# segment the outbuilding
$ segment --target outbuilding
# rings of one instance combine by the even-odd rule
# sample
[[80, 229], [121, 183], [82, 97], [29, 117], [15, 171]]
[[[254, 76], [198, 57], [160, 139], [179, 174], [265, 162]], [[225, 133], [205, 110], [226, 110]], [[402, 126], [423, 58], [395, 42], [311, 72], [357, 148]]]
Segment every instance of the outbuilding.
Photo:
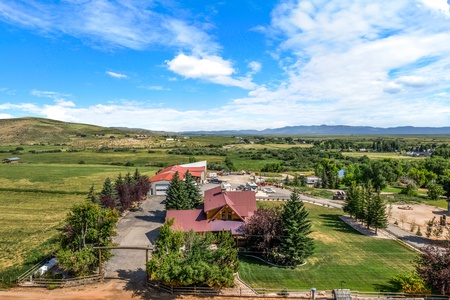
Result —
[[18, 163], [19, 163], [20, 159], [21, 158], [15, 157], [11, 157], [13, 158], [5, 158], [3, 161], [3, 163], [7, 164]]

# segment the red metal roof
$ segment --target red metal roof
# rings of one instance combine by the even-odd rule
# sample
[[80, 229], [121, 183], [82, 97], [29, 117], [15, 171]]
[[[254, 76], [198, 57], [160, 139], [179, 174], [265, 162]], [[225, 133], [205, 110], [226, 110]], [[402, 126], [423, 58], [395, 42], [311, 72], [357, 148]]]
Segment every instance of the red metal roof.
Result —
[[[186, 231], [193, 230], [197, 232], [231, 230], [233, 234], [240, 234], [240, 230], [245, 223], [246, 220], [253, 215], [257, 208], [255, 193], [251, 191], [223, 191], [219, 185], [218, 187], [205, 191], [205, 197], [204, 208], [193, 210], [168, 210], [166, 216], [167, 219], [175, 218], [174, 224], [172, 228], [177, 230]], [[217, 208], [221, 208], [226, 206], [230, 207], [237, 215], [239, 215], [242, 221], [230, 220], [207, 220], [205, 212], [213, 210]]]
[[205, 232], [210, 231], [210, 225], [203, 210], [201, 209], [194, 210], [168, 210], [166, 214], [166, 219], [170, 219], [175, 218], [174, 224], [172, 227], [173, 229], [183, 231], [187, 231], [192, 230], [196, 232]]
[[243, 219], [251, 217], [256, 210], [256, 196], [255, 192], [251, 191], [223, 191], [219, 185], [218, 187], [205, 191], [204, 204], [204, 208], [205, 212], [211, 211], [225, 206], [227, 205], [239, 215]]
[[162, 181], [163, 180], [167, 181], [171, 181], [175, 173], [176, 172], [180, 173], [179, 174], [180, 179], [183, 180], [185, 175], [188, 170], [193, 177], [202, 178], [202, 173], [206, 172], [204, 167], [184, 167], [177, 165], [163, 169], [150, 179], [150, 182]]

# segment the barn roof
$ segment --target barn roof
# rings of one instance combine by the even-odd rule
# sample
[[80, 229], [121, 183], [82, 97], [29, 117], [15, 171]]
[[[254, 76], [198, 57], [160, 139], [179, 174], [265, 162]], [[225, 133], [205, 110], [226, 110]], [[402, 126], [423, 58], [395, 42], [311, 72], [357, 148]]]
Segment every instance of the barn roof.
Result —
[[180, 179], [183, 180], [187, 171], [194, 177], [201, 178], [203, 173], [205, 172], [205, 168], [203, 167], [184, 167], [179, 165], [175, 165], [164, 169], [159, 172], [154, 176], [150, 179], [150, 182], [154, 182], [163, 180], [167, 181], [171, 181], [175, 173], [178, 172]]

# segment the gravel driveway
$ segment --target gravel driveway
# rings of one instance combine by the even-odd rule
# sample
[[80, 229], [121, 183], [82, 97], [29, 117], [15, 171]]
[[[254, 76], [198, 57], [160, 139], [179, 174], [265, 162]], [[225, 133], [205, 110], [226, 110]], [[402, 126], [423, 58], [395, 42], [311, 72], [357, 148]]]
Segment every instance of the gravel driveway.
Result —
[[[154, 244], [159, 232], [159, 228], [164, 222], [166, 213], [164, 203], [163, 205], [164, 196], [153, 196], [142, 202], [143, 211], [130, 212], [117, 224], [117, 235], [113, 240], [118, 246], [139, 247], [150, 247]], [[145, 281], [145, 268], [146, 250], [126, 250], [116, 249], [112, 250], [114, 255], [108, 262], [106, 266], [106, 271], [105, 278], [108, 279], [116, 278], [134, 281]]]

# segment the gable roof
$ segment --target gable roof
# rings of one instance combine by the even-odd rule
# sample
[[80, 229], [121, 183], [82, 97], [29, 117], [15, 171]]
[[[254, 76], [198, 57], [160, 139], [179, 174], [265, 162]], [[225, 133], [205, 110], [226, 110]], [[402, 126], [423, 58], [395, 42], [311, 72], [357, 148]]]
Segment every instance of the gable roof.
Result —
[[205, 191], [204, 202], [204, 211], [206, 212], [214, 210], [218, 208], [222, 208], [226, 206], [230, 207], [242, 220], [251, 217], [256, 210], [256, 194], [252, 191], [223, 191], [220, 186], [219, 186], [212, 189]]
[[[196, 232], [231, 230], [233, 235], [243, 234], [241, 233], [247, 219], [252, 216], [257, 209], [256, 204], [256, 197], [254, 192], [250, 191], [223, 191], [220, 186], [205, 191], [204, 206], [201, 208], [193, 210], [168, 210], [166, 214], [166, 219], [175, 218], [172, 228], [176, 230], [187, 231], [192, 230]], [[241, 220], [215, 220], [216, 216], [222, 212], [227, 206], [238, 215]], [[210, 211], [218, 209], [216, 213], [209, 219], [206, 218], [206, 212]]]
[[171, 181], [175, 173], [178, 172], [180, 179], [183, 180], [187, 171], [194, 177], [201, 178], [203, 173], [205, 172], [205, 168], [201, 166], [191, 167], [184, 167], [179, 165], [175, 165], [175, 166], [168, 167], [162, 170], [150, 179], [150, 182], [163, 181], [163, 180], [167, 181]]

